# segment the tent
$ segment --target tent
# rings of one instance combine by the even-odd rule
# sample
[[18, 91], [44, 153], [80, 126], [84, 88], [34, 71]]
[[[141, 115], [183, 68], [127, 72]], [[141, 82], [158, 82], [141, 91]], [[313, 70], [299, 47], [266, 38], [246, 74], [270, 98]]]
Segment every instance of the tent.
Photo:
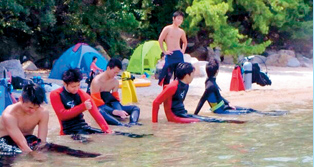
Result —
[[[143, 44], [139, 45], [134, 51], [130, 59], [129, 66], [128, 64], [127, 71], [134, 73], [143, 74], [144, 72], [151, 73], [155, 70], [157, 62], [160, 59], [162, 51], [161, 50], [158, 41], [157, 41], [151, 40], [153, 41], [148, 41]], [[165, 46], [165, 42], [164, 44], [164, 48], [166, 48]]]
[[59, 58], [55, 63], [51, 72], [49, 76], [49, 78], [56, 79], [61, 79], [62, 77], [63, 72], [70, 68], [80, 68], [81, 72], [87, 76], [89, 75], [90, 69], [90, 65], [92, 62], [92, 58], [96, 55], [97, 59], [96, 65], [100, 68], [105, 70], [107, 66], [107, 60], [97, 51], [93, 48], [87, 44], [83, 43], [78, 43], [70, 48], [59, 57]]

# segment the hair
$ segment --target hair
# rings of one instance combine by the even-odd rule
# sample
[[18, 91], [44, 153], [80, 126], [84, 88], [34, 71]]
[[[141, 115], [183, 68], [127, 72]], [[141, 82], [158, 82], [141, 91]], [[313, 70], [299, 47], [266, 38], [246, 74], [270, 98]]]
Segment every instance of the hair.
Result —
[[30, 102], [35, 105], [40, 105], [44, 102], [45, 96], [45, 90], [40, 86], [36, 84], [32, 83], [28, 84], [23, 86], [22, 95], [21, 94], [23, 103], [28, 102]]
[[122, 67], [122, 64], [120, 60], [115, 58], [111, 58], [108, 63], [107, 66], [108, 67], [111, 69], [113, 69], [114, 67], [118, 67], [121, 71]]
[[183, 62], [184, 63], [179, 63], [176, 68], [176, 75], [179, 80], [183, 79], [187, 74], [190, 75], [195, 69], [192, 65], [191, 63]]
[[80, 73], [80, 69], [76, 68], [72, 69], [74, 68], [71, 68], [69, 69], [63, 73], [62, 78], [63, 81], [67, 84], [71, 83], [72, 82], [79, 82], [81, 81], [83, 77], [81, 71]]
[[184, 17], [184, 13], [181, 11], [177, 11], [173, 13], [173, 17], [176, 18], [177, 16], [181, 16]]
[[160, 58], [162, 58], [166, 55], [162, 52], [160, 56]]
[[98, 58], [95, 56], [92, 58], [93, 61]]
[[206, 65], [206, 69], [207, 77], [211, 77], [215, 76], [219, 68], [219, 64], [218, 60], [213, 57], [210, 57], [207, 64]]

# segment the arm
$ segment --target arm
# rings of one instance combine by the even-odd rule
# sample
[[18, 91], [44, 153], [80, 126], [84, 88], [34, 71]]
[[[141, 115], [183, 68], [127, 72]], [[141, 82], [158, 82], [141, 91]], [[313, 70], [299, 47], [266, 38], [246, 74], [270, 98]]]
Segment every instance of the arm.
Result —
[[119, 87], [119, 81], [116, 79], [115, 79], [113, 88], [112, 89], [112, 93], [113, 95], [115, 91], [116, 92], [118, 93]]
[[202, 107], [205, 102], [208, 98], [209, 92], [210, 94], [210, 89], [206, 89], [203, 94], [200, 100], [199, 101], [199, 102], [195, 110], [194, 114], [197, 115], [198, 115], [198, 114]]
[[56, 114], [60, 120], [60, 121], [67, 120], [71, 119], [75, 117], [86, 110], [86, 107], [84, 103], [82, 103], [70, 109], [65, 109], [60, 97], [60, 94], [59, 94], [56, 89], [55, 91], [52, 91], [50, 95], [50, 100], [53, 108]]
[[4, 114], [3, 113], [2, 118], [4, 122], [4, 126], [6, 129], [9, 135], [17, 145], [23, 152], [30, 152], [32, 151], [30, 147], [29, 147], [25, 138], [23, 134], [19, 128], [17, 119], [13, 116], [9, 114]]
[[183, 31], [182, 29], [183, 33], [181, 37], [182, 43], [183, 41], [181, 52], [182, 50], [183, 55], [184, 54], [187, 47], [187, 43], [186, 32], [185, 34], [184, 29]]
[[177, 87], [177, 86], [173, 84], [169, 84], [156, 98], [153, 102], [152, 111], [152, 122], [156, 123], [157, 121], [158, 123], [158, 113], [160, 104], [167, 100], [169, 98], [173, 98], [171, 97], [175, 94]]
[[80, 90], [79, 93], [82, 98], [84, 98], [81, 100], [85, 101], [89, 99], [90, 99], [92, 104], [92, 108], [88, 110], [92, 116], [95, 120], [102, 130], [103, 131], [107, 133], [112, 133], [111, 128], [110, 130], [109, 126], [103, 117], [100, 113], [96, 105], [90, 96], [86, 93]]
[[90, 90], [91, 94], [93, 94], [99, 92], [100, 92], [100, 87], [98, 83], [96, 82], [99, 82], [95, 80], [95, 79], [93, 79], [90, 86]]
[[167, 55], [168, 53], [166, 51], [163, 46], [163, 42], [165, 39], [168, 33], [168, 30], [167, 25], [162, 31], [159, 37], [158, 41], [161, 49], [164, 54]]
[[48, 110], [44, 110], [40, 112], [42, 113], [41, 118], [38, 124], [38, 138], [40, 138], [42, 142], [42, 143], [46, 143], [46, 141], [48, 130], [48, 126], [49, 114]]
[[92, 62], [91, 67], [89, 68], [94, 69], [96, 69], [100, 71], [102, 71], [102, 69], [97, 66], [96, 63]]

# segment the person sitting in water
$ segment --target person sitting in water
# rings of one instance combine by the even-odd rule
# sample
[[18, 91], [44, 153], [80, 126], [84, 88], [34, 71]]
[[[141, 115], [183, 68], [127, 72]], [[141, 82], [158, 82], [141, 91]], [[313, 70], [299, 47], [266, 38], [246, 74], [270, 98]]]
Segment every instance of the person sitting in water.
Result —
[[[21, 153], [26, 153], [37, 154], [32, 150], [40, 145], [40, 147], [45, 145], [48, 131], [48, 126], [49, 112], [40, 105], [44, 102], [45, 95], [45, 91], [41, 86], [33, 84], [28, 84], [23, 87], [22, 93], [20, 98], [18, 102], [7, 106], [0, 117], [0, 155], [15, 155]], [[36, 126], [38, 126], [38, 137], [34, 136], [33, 133]]]
[[[63, 73], [62, 77], [63, 83], [63, 87], [59, 88], [55, 90], [50, 93], [50, 100], [53, 108], [59, 120], [60, 126], [61, 126], [60, 135], [79, 134], [109, 133], [112, 133], [107, 123], [99, 112], [94, 102], [89, 95], [80, 89], [80, 82], [82, 79], [82, 75], [79, 69], [69, 69]], [[92, 128], [85, 122], [83, 112], [88, 110], [100, 127], [102, 129]]]
[[158, 112], [160, 104], [164, 102], [164, 107], [167, 118], [169, 122], [185, 123], [198, 122], [202, 121], [209, 122], [216, 122], [220, 123], [224, 122], [235, 123], [244, 123], [243, 121], [229, 120], [224, 120], [190, 114], [185, 109], [183, 102], [184, 101], [189, 88], [189, 85], [192, 81], [194, 77], [194, 72], [195, 68], [189, 63], [179, 63], [176, 70], [177, 79], [173, 81], [168, 85], [164, 87], [163, 91], [159, 94], [153, 102], [152, 109], [152, 122], [158, 122]]
[[206, 100], [209, 104], [213, 113], [222, 114], [245, 114], [253, 112], [256, 112], [256, 110], [250, 108], [236, 107], [232, 106], [226, 99], [221, 96], [220, 92], [219, 87], [216, 82], [216, 76], [218, 75], [219, 67], [219, 61], [212, 57], [210, 57], [206, 66], [207, 80], [206, 78], [205, 85], [205, 91], [202, 96], [195, 110], [194, 114], [197, 115], [201, 109]]
[[[119, 87], [119, 81], [115, 77], [120, 71], [122, 67], [122, 64], [120, 60], [113, 58], [109, 60], [106, 71], [96, 76], [93, 80], [91, 84], [91, 95], [96, 104], [99, 108], [100, 112], [108, 123], [108, 124], [113, 125], [125, 126], [140, 125], [138, 121], [140, 114], [140, 108], [134, 105], [121, 105], [118, 91]], [[121, 123], [117, 118], [125, 119], [129, 115], [130, 119], [128, 124]]]

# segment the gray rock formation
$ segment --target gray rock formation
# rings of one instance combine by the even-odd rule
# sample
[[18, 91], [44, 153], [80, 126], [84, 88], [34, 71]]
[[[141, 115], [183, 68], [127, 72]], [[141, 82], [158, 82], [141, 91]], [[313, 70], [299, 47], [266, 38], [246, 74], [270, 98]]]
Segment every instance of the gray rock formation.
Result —
[[27, 61], [22, 64], [22, 68], [25, 70], [38, 70], [37, 66], [31, 61]]
[[[25, 74], [21, 64], [19, 60], [13, 59], [11, 60], [7, 60], [0, 63], [0, 69], [6, 68], [5, 69], [10, 72], [11, 72], [11, 75], [14, 76], [18, 76], [24, 78], [25, 78]], [[3, 69], [2, 71], [0, 71], [1, 72], [3, 73]]]

